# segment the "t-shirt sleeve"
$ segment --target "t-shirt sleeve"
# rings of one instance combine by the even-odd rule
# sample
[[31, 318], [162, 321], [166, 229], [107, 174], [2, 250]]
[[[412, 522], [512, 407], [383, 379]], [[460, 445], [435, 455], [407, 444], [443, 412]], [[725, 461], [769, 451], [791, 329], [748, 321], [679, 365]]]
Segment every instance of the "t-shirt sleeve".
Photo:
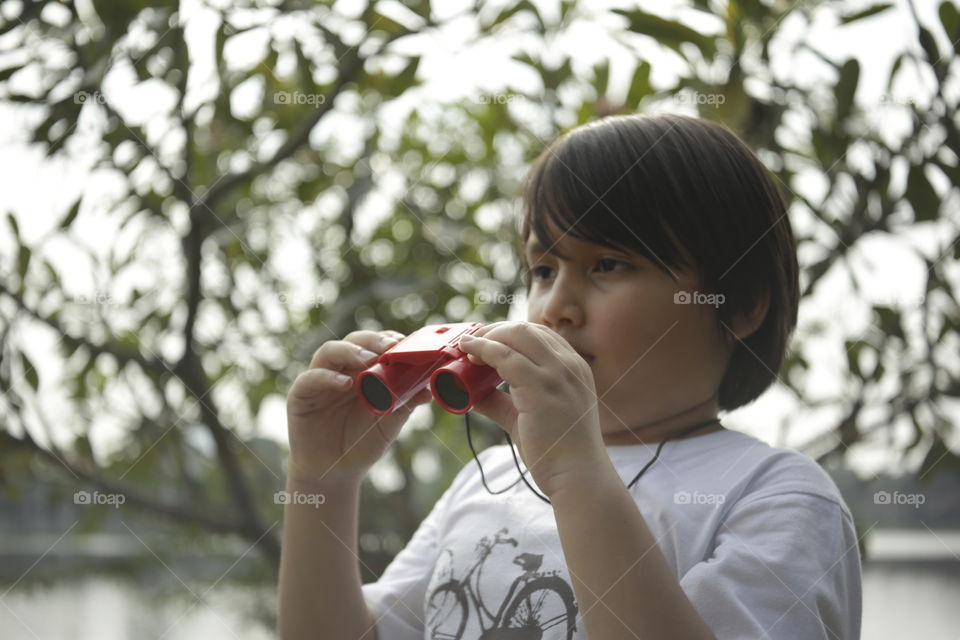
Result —
[[[466, 464], [417, 529], [404, 549], [397, 554], [377, 581], [362, 586], [364, 597], [376, 624], [379, 640], [422, 640], [424, 635], [424, 602], [426, 590], [437, 560], [439, 533], [447, 507], [464, 481], [477, 470], [476, 463], [472, 460]], [[488, 453], [489, 449], [480, 454], [481, 462]]]
[[442, 498], [420, 525], [405, 548], [397, 554], [376, 582], [362, 585], [363, 594], [376, 626], [379, 640], [422, 640], [424, 632], [423, 605], [427, 584], [436, 561], [437, 545], [437, 512], [442, 509]]
[[854, 640], [859, 638], [861, 609], [860, 561], [856, 531], [848, 511], [837, 502], [813, 493], [792, 492], [750, 499], [735, 507], [720, 526], [711, 557], [690, 569], [681, 580], [681, 586], [718, 640], [732, 640], [766, 638], [781, 640], [804, 639]]

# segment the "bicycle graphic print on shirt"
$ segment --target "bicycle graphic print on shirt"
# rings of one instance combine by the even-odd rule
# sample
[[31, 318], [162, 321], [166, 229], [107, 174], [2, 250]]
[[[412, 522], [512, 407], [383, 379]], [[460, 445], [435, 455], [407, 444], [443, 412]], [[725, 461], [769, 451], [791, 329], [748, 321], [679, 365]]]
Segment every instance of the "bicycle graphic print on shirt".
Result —
[[432, 640], [461, 640], [471, 616], [475, 616], [481, 632], [476, 640], [540, 640], [548, 630], [556, 629], [551, 637], [572, 640], [575, 628], [577, 609], [571, 585], [555, 572], [540, 573], [543, 555], [522, 552], [513, 558], [513, 564], [520, 566], [520, 574], [515, 578], [495, 611], [480, 596], [480, 585], [484, 564], [495, 547], [501, 545], [518, 546], [517, 540], [507, 536], [508, 531], [505, 527], [496, 533], [493, 542], [486, 535], [477, 543], [477, 560], [460, 580], [450, 574], [427, 596], [426, 627]]

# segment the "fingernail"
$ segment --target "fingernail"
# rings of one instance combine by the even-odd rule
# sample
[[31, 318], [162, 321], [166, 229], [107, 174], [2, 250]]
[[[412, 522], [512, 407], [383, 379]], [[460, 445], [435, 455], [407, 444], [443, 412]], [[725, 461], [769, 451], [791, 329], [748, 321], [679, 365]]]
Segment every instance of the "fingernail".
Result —
[[345, 384], [351, 380], [352, 379], [348, 376], [341, 374], [337, 374], [335, 377], [335, 381], [340, 384]]
[[368, 360], [377, 357], [377, 354], [365, 349], [361, 349], [358, 353], [359, 357], [364, 360]]
[[387, 348], [394, 345], [399, 341], [393, 338], [385, 337], [380, 340], [380, 346], [383, 348]]
[[465, 335], [460, 338], [459, 344], [467, 344], [474, 341], [475, 337], [471, 335]]

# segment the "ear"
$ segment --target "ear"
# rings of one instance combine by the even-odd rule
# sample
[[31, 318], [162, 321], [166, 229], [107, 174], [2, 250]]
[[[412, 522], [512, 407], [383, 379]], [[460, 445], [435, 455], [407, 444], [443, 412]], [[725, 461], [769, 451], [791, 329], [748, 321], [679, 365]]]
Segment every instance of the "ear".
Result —
[[769, 309], [770, 299], [770, 293], [766, 289], [760, 296], [754, 306], [747, 313], [738, 315], [732, 318], [729, 327], [731, 334], [740, 340], [744, 340], [758, 330], [765, 318]]

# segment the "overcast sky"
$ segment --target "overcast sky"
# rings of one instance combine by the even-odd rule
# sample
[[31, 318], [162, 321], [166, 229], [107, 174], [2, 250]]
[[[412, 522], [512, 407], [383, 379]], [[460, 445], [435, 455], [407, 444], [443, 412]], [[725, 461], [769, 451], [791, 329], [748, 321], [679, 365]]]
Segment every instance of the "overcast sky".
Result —
[[[79, 241], [101, 255], [107, 256], [112, 243], [132, 241], [116, 235], [119, 216], [111, 203], [120, 192], [114, 181], [91, 173], [90, 136], [83, 140], [85, 122], [78, 123], [79, 140], [68, 148], [73, 156], [68, 160], [45, 160], [42, 151], [24, 146], [23, 113], [18, 109], [0, 105], [0, 175], [4, 175], [1, 206], [16, 215], [24, 240], [30, 245], [57, 225], [81, 191], [85, 202], [70, 239], [47, 243], [46, 255], [60, 268], [67, 291], [74, 295], [102, 296], [88, 260], [72, 246]], [[931, 256], [944, 247], [944, 234], [934, 227], [909, 238], [876, 237], [860, 240], [849, 258], [861, 276], [866, 300], [852, 296], [849, 278], [835, 269], [801, 307], [800, 336], [807, 336], [815, 325], [827, 327], [822, 336], [807, 339], [807, 355], [814, 367], [810, 377], [810, 398], [835, 398], [839, 387], [834, 372], [845, 368], [842, 337], [862, 334], [871, 323], [867, 301], [887, 301], [910, 307], [922, 293], [923, 264], [904, 246], [924, 246]], [[909, 127], [909, 121], [895, 113], [897, 101], [922, 100], [930, 79], [905, 77], [895, 88], [893, 99], [884, 96], [890, 67], [897, 54], [908, 48], [916, 49], [915, 36], [903, 26], [911, 22], [905, 1], [899, 1], [894, 10], [851, 26], [838, 26], [833, 11], [818, 10], [812, 31], [806, 31], [801, 19], [789, 16], [780, 26], [772, 48], [775, 74], [801, 79], [812, 86], [832, 78], [828, 67], [813, 55], [790, 53], [803, 35], [809, 45], [837, 61], [853, 56], [860, 60], [862, 72], [857, 100], [880, 129], [893, 136]], [[464, 49], [471, 29], [468, 20], [405, 45], [425, 51], [419, 71], [424, 85], [394, 102], [384, 117], [399, 121], [408, 110], [427, 101], [452, 101], [510, 87], [523, 91], [535, 78], [509, 59], [510, 52], [523, 45], [523, 38]], [[726, 423], [775, 444], [799, 445], [835, 423], [844, 408], [809, 410], [784, 391], [775, 388], [754, 404], [731, 415]], [[575, 54], [574, 70], [583, 73], [604, 58], [611, 58], [611, 77], [625, 87], [636, 61], [621, 48], [601, 46], [604, 31], [617, 26], [583, 21], [555, 46]], [[184, 2], [188, 41], [197, 63], [188, 94], [194, 102], [209, 100], [216, 86], [204, 77], [212, 68], [211, 34], [217, 23], [213, 12], [194, 2]], [[59, 387], [59, 357], [52, 355], [56, 340], [49, 332], [32, 330], [21, 322], [17, 337], [40, 370], [46, 418], [55, 420], [64, 393]], [[163, 90], [133, 89], [120, 73], [107, 86], [107, 97], [124, 115], [153, 127], [162, 126], [154, 115], [170, 105]], [[95, 424], [95, 442], [108, 447], [124, 429], [123, 415], [108, 415], [116, 408], [133, 415], [136, 409], [131, 398], [113, 397]], [[259, 422], [263, 434], [286, 442], [284, 402], [279, 394], [264, 403]], [[225, 51], [232, 66], [244, 67], [258, 59], [266, 40], [266, 32], [253, 33]], [[675, 16], [701, 31], [716, 32], [722, 25], [676, 3], [645, 3], [662, 15]], [[667, 86], [681, 67], [679, 60], [650, 46], [648, 53], [653, 60], [653, 86]], [[856, 467], [865, 473], [890, 468], [893, 462], [884, 446], [871, 451], [864, 447], [855, 458]], [[314, 136], [337, 135], [357, 139], [356, 119], [344, 112], [318, 128]], [[16, 257], [6, 221], [0, 224], [0, 264], [9, 271]], [[299, 261], [309, 257], [309, 246], [283, 253], [291, 259], [275, 266], [280, 272], [296, 273]], [[816, 201], [824, 186], [815, 175], [801, 176], [795, 187]], [[917, 0], [918, 13], [927, 24], [938, 25], [935, 1]], [[236, 93], [234, 109], [242, 110], [259, 99], [255, 85]], [[805, 422], [783, 439], [776, 429], [785, 416], [799, 414]], [[675, 101], [657, 106], [662, 110], [692, 113], [692, 106]], [[279, 20], [272, 28], [277, 35], [298, 28], [288, 20]], [[810, 228], [812, 221], [799, 212], [792, 221], [799, 230]], [[464, 3], [436, 2], [435, 7], [455, 14]], [[155, 251], [177, 251], [176, 243], [159, 241]], [[591, 11], [629, 3], [590, 2]], [[168, 263], [170, 281], [177, 282], [180, 266]], [[511, 317], [526, 317], [521, 303], [511, 311]], [[873, 3], [846, 2], [851, 11]], [[552, 3], [538, 2], [549, 13]], [[815, 258], [801, 255], [801, 264]]]

